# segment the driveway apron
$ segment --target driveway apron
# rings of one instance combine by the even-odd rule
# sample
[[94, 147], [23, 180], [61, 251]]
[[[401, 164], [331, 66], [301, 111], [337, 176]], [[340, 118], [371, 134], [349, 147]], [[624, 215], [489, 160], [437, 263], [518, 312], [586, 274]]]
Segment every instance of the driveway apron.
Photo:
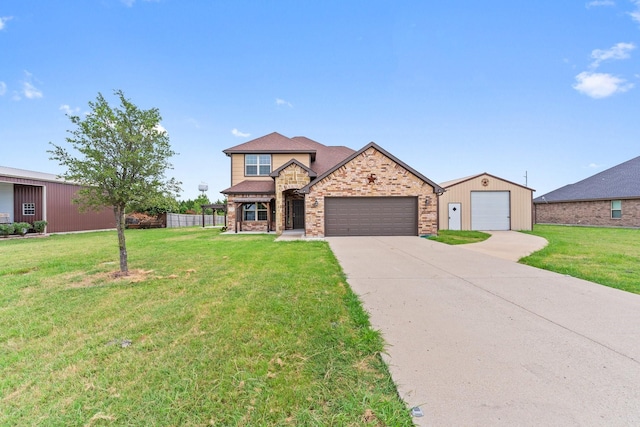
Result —
[[380, 329], [387, 343], [385, 358], [402, 399], [411, 407], [419, 406], [425, 416], [413, 418], [416, 424], [425, 426], [456, 425], [534, 425], [557, 426], [586, 425], [619, 426], [640, 425], [640, 296], [570, 277], [522, 265], [500, 258], [415, 237], [337, 237], [327, 239], [353, 290], [359, 295], [375, 329]]

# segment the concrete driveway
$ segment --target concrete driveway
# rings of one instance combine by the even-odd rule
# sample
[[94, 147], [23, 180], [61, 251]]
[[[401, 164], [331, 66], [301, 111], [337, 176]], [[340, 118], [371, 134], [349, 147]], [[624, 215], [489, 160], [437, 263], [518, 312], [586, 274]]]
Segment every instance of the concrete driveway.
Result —
[[361, 298], [375, 328], [381, 330], [388, 345], [385, 357], [400, 394], [410, 407], [420, 406], [425, 416], [413, 419], [417, 425], [432, 426], [461, 425], [469, 426], [520, 425], [566, 426], [579, 425], [625, 426], [640, 425], [640, 296], [523, 265], [484, 253], [414, 237], [337, 237], [327, 239], [342, 267], [352, 288]]

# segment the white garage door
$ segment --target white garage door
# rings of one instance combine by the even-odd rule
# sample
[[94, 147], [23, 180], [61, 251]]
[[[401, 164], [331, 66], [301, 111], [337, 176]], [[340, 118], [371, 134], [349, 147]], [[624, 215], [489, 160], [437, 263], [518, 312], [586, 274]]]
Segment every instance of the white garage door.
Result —
[[471, 191], [471, 226], [472, 230], [510, 230], [510, 195], [508, 191]]

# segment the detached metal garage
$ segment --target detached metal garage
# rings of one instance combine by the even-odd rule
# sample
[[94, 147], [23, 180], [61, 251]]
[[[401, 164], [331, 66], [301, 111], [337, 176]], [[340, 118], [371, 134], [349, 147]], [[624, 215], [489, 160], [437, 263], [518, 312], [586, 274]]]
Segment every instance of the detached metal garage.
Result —
[[352, 236], [393, 235], [414, 236], [418, 234], [418, 197], [325, 197], [325, 236]]
[[505, 180], [487, 173], [450, 181], [440, 184], [446, 191], [439, 199], [439, 221], [438, 228], [444, 230], [532, 230], [532, 197], [533, 189]]

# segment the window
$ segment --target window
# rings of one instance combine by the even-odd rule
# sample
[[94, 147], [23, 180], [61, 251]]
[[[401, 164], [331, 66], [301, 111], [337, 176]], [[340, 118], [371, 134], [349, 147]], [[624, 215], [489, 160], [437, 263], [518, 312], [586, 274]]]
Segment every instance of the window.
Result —
[[257, 217], [258, 221], [267, 221], [267, 208], [265, 204], [261, 203], [253, 203], [249, 204], [244, 204], [243, 215], [243, 221], [255, 221]]
[[263, 155], [249, 154], [245, 156], [245, 176], [266, 176], [270, 174], [271, 170], [271, 155]]
[[611, 218], [614, 219], [621, 219], [622, 217], [622, 207], [621, 200], [612, 200], [611, 203]]
[[22, 214], [25, 215], [35, 215], [35, 203], [23, 203], [22, 208]]

